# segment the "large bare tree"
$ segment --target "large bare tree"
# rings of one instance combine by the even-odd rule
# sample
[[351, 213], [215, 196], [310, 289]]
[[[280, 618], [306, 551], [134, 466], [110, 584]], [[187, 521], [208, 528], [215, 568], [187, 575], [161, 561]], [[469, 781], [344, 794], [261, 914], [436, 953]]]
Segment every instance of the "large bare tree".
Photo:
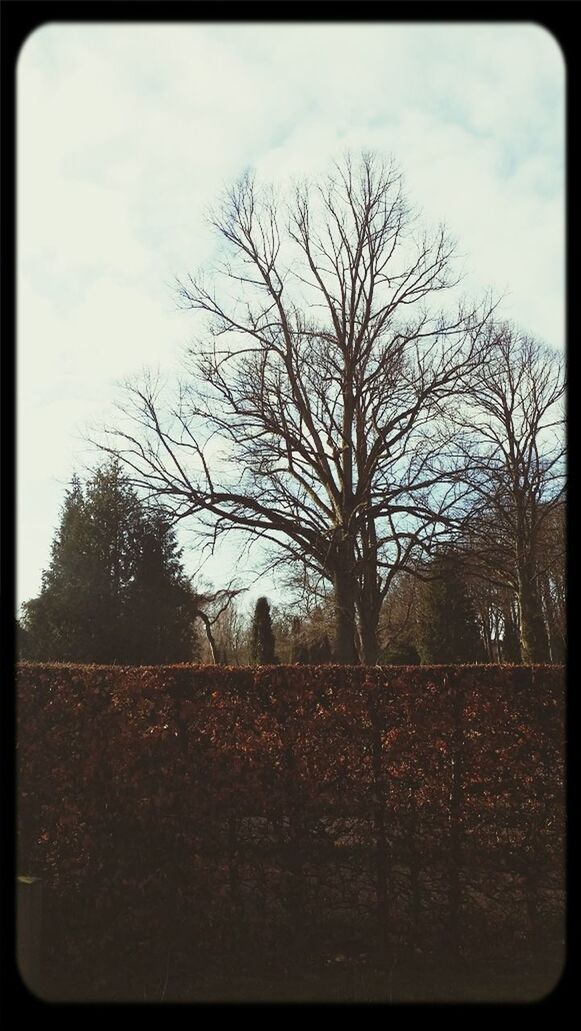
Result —
[[555, 520], [562, 515], [565, 488], [564, 469], [564, 369], [558, 354], [510, 325], [490, 326], [487, 356], [471, 386], [458, 419], [466, 428], [464, 451], [472, 492], [465, 540], [477, 574], [500, 587], [510, 586], [518, 600], [522, 662], [549, 662], [550, 655], [546, 614], [543, 610], [543, 586], [547, 581], [549, 562], [555, 565], [553, 549], [546, 546]]
[[430, 234], [420, 229], [404, 198], [396, 166], [365, 154], [357, 161], [346, 158], [318, 185], [299, 184], [284, 201], [246, 175], [227, 193], [212, 223], [223, 244], [224, 259], [210, 277], [190, 276], [177, 284], [182, 304], [205, 315], [203, 336], [190, 350], [177, 402], [168, 409], [151, 380], [132, 386], [126, 411], [131, 420], [116, 427], [117, 439], [109, 444], [132, 471], [133, 481], [165, 502], [178, 518], [195, 518], [214, 546], [225, 533], [240, 531], [277, 549], [274, 561], [297, 561], [332, 585], [335, 607], [335, 655], [340, 662], [357, 662], [357, 638], [363, 662], [376, 662], [378, 617], [393, 575], [436, 534], [447, 532], [461, 486], [454, 467], [452, 442], [441, 418], [447, 406], [465, 390], [479, 364], [491, 305], [467, 306], [454, 299], [453, 246], [442, 226]]

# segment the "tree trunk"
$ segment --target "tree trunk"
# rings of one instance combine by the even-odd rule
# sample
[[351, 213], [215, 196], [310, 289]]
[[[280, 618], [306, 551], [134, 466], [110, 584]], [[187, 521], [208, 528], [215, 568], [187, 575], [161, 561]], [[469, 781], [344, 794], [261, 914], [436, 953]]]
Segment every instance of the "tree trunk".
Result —
[[562, 661], [562, 649], [560, 645], [558, 630], [555, 604], [551, 592], [550, 583], [548, 577], [545, 577], [542, 585], [542, 603], [545, 614], [548, 642], [549, 662], [554, 663]]
[[361, 645], [361, 661], [366, 665], [376, 665], [379, 656], [378, 631], [382, 600], [378, 584], [377, 553], [377, 539], [374, 518], [367, 516], [362, 528], [361, 539], [363, 565], [357, 600], [357, 610], [359, 618], [359, 634]]
[[523, 663], [549, 663], [549, 653], [546, 629], [542, 609], [535, 582], [534, 573], [530, 563], [524, 563], [519, 569], [518, 579], [520, 618], [520, 638], [522, 658]]
[[485, 645], [485, 649], [488, 661], [492, 663], [494, 659], [492, 647], [489, 612], [488, 606], [483, 610], [482, 621], [483, 636]]
[[359, 632], [362, 652], [361, 659], [363, 664], [368, 665], [375, 665], [378, 660], [379, 650], [377, 638], [377, 628], [378, 620], [374, 613], [364, 611], [361, 606], [359, 609], [359, 619], [360, 623]]
[[355, 642], [356, 631], [355, 616], [355, 585], [349, 560], [345, 559], [345, 563], [340, 563], [335, 572], [333, 580], [335, 599], [335, 662], [342, 664], [357, 664], [358, 660]]
[[211, 649], [212, 659], [215, 664], [220, 664], [220, 657], [217, 645], [212, 633], [210, 620], [205, 613], [198, 611], [198, 615], [202, 620], [204, 624], [207, 638]]

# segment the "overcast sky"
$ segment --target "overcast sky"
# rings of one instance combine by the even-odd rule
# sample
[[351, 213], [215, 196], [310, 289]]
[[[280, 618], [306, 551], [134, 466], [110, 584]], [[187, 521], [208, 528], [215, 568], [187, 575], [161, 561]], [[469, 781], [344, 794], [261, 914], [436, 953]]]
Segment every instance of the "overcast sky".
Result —
[[[38, 594], [67, 483], [93, 459], [82, 439], [84, 426], [107, 416], [122, 379], [150, 366], [177, 371], [183, 349], [194, 334], [191, 314], [177, 311], [174, 278], [205, 264], [212, 252], [213, 238], [204, 223], [204, 209], [248, 166], [272, 181], [322, 172], [347, 150], [371, 149], [395, 157], [403, 172], [408, 195], [429, 223], [444, 221], [460, 244], [471, 290], [505, 292], [502, 313], [556, 348], [564, 348], [564, 65], [557, 42], [537, 25], [377, 24], [311, 25], [47, 25], [35, 31], [23, 46], [18, 65], [18, 602]], [[217, 583], [228, 576], [227, 564], [219, 561], [205, 571]], [[268, 578], [254, 586], [249, 598], [277, 592]]]

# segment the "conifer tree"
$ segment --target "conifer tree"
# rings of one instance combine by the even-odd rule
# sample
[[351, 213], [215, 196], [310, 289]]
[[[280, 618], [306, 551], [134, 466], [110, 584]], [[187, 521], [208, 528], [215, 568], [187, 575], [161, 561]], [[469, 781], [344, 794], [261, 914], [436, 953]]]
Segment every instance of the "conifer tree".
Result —
[[50, 565], [43, 575], [41, 594], [24, 605], [22, 644], [31, 659], [104, 663], [150, 664], [191, 661], [198, 656], [194, 593], [184, 573], [175, 533], [159, 509], [148, 508], [126, 482], [116, 461], [99, 468], [83, 487], [75, 475], [64, 501], [60, 524], [52, 544]]
[[269, 604], [265, 597], [260, 597], [256, 603], [251, 631], [250, 650], [251, 660], [258, 664], [270, 664], [275, 662], [275, 644]]
[[466, 585], [462, 576], [459, 559], [451, 548], [439, 553], [430, 565], [430, 579], [425, 583], [419, 607], [417, 637], [416, 642], [422, 664], [474, 663], [483, 660], [483, 648], [475, 612]]

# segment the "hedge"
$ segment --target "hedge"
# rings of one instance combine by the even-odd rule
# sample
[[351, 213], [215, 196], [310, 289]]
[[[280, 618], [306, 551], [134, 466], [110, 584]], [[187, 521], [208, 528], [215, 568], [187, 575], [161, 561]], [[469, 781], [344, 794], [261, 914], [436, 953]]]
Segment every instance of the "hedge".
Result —
[[329, 956], [348, 940], [359, 954], [389, 955], [395, 942], [424, 953], [445, 948], [458, 956], [503, 955], [508, 963], [541, 948], [558, 965], [562, 958], [564, 871], [564, 680], [562, 666], [343, 667], [335, 666], [228, 667], [224, 666], [123, 667], [21, 663], [17, 675], [19, 872], [43, 878], [51, 917], [46, 947], [49, 962], [67, 955], [68, 971], [91, 968], [92, 983], [112, 984], [113, 970], [124, 964], [124, 977], [138, 954], [156, 964], [170, 947], [188, 964], [250, 961]]

